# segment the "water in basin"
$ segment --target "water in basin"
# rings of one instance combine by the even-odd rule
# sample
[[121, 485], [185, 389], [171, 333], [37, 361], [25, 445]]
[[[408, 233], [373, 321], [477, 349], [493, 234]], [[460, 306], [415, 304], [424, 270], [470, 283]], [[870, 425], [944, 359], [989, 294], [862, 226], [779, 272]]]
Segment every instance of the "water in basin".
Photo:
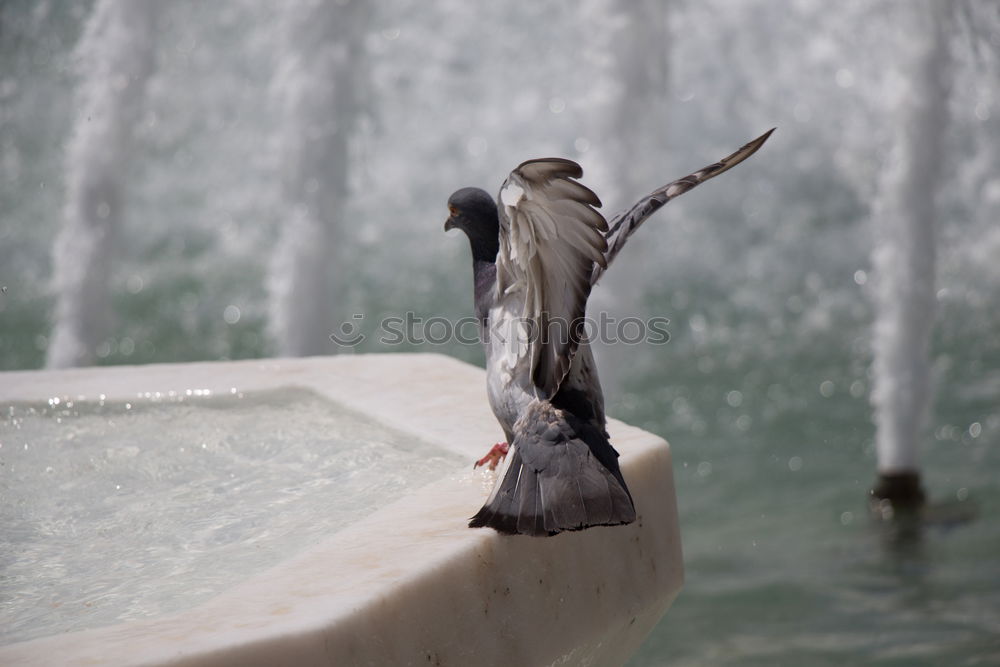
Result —
[[462, 463], [455, 454], [393, 430], [303, 389], [244, 394], [141, 398], [130, 403], [50, 401], [48, 405], [7, 405], [0, 429], [0, 644], [186, 609], [308, 547], [412, 490], [443, 476]]

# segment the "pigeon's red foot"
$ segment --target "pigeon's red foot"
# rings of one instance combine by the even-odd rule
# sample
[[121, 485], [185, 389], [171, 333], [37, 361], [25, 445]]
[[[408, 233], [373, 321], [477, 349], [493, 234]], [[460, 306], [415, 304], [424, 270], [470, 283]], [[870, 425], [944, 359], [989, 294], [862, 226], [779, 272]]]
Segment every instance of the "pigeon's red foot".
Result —
[[509, 445], [505, 442], [495, 443], [486, 455], [474, 463], [474, 469], [487, 464], [489, 470], [495, 470], [499, 462], [505, 458], [509, 450]]

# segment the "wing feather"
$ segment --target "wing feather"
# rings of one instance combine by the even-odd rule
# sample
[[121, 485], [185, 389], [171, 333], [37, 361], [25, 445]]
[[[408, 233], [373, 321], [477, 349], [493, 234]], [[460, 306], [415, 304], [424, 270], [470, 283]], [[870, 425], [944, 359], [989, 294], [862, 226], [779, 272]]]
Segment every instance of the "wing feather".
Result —
[[595, 266], [591, 282], [596, 284], [608, 266], [622, 249], [629, 238], [652, 214], [669, 201], [685, 193], [704, 182], [729, 170], [742, 162], [755, 153], [774, 132], [773, 128], [726, 157], [695, 172], [661, 187], [638, 201], [629, 209], [615, 216], [607, 235], [606, 261]]
[[560, 158], [545, 158], [525, 162], [512, 172], [502, 186], [498, 200], [500, 215], [500, 251], [497, 258], [498, 293], [504, 295], [515, 289], [524, 295], [522, 318], [531, 324], [532, 334], [527, 350], [530, 360], [532, 382], [548, 396], [554, 395], [565, 377], [581, 339], [583, 320], [595, 265], [605, 266], [607, 222], [595, 208], [601, 201], [593, 192], [574, 179], [582, 177], [582, 168], [575, 162]]

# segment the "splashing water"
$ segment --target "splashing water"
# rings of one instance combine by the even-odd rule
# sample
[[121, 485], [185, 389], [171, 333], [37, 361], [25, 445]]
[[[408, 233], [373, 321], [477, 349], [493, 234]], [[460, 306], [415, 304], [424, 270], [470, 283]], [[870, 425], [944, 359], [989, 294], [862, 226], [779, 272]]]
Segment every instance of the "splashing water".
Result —
[[877, 279], [875, 298], [877, 305], [873, 343], [874, 355], [874, 388], [872, 394], [877, 429], [876, 440], [879, 473], [915, 472], [918, 468], [917, 447], [925, 428], [930, 399], [930, 338], [934, 322], [935, 302], [935, 209], [934, 194], [940, 179], [943, 132], [947, 119], [949, 56], [941, 13], [947, 8], [937, 3], [923, 12], [914, 12], [908, 18], [917, 22], [928, 39], [914, 41], [909, 58], [912, 71], [897, 100], [898, 141], [883, 183], [883, 197], [876, 212], [876, 247], [872, 257]]
[[83, 80], [78, 93], [78, 113], [66, 164], [68, 195], [62, 228], [53, 250], [55, 270], [54, 282], [59, 299], [52, 342], [48, 350], [47, 366], [57, 368], [92, 364], [97, 347], [106, 334], [110, 312], [109, 281], [114, 239], [123, 217], [122, 205], [132, 145], [132, 132], [138, 118], [143, 90], [152, 69], [155, 44], [155, 3], [149, 0], [137, 2], [105, 0], [98, 5], [77, 51]]
[[282, 354], [297, 356], [334, 352], [330, 338], [334, 296], [327, 287], [336, 260], [337, 236], [346, 234], [350, 226], [343, 219], [348, 190], [350, 136], [359, 112], [357, 77], [368, 10], [366, 3], [325, 3], [297, 2], [286, 5], [283, 50], [286, 54], [273, 83], [283, 109], [283, 128], [280, 140], [283, 157], [283, 197], [287, 212], [283, 225], [282, 240], [274, 257], [271, 278], [271, 326]]

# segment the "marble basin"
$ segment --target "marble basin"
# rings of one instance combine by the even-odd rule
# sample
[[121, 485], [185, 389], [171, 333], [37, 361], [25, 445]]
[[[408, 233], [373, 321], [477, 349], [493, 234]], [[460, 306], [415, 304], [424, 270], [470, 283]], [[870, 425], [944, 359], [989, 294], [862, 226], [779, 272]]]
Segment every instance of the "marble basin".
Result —
[[[218, 394], [265, 395], [274, 390], [306, 390], [414, 439], [454, 454], [455, 463], [437, 478], [242, 580], [228, 583], [204, 600], [158, 615], [0, 645], [1, 665], [486, 665], [621, 664], [630, 656], [665, 613], [682, 586], [683, 568], [669, 445], [657, 436], [613, 420], [608, 426], [638, 510], [638, 522], [626, 527], [603, 527], [549, 538], [511, 537], [465, 527], [488, 494], [493, 480], [489, 473], [472, 470], [471, 462], [502, 436], [486, 402], [483, 370], [444, 356], [392, 354], [0, 373], [0, 407], [72, 400], [136, 401], [151, 395]], [[28, 585], [3, 589], [3, 595], [30, 596], [35, 589]], [[80, 548], [86, 548], [89, 535], [79, 535]]]

